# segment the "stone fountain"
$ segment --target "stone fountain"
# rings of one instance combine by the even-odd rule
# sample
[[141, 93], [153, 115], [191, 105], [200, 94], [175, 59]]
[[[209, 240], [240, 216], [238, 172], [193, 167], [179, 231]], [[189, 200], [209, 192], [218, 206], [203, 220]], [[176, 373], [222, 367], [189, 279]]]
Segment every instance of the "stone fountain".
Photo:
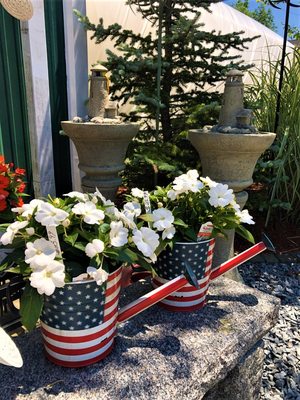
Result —
[[[276, 136], [274, 133], [258, 132], [256, 128], [251, 124], [252, 111], [244, 108], [243, 101], [244, 96], [243, 73], [237, 70], [230, 70], [227, 75], [222, 105], [219, 118], [219, 123], [213, 127], [206, 127], [189, 131], [189, 139], [198, 152], [200, 157], [202, 168], [202, 175], [207, 176], [216, 181], [227, 185], [234, 191], [238, 203], [242, 209], [247, 201], [248, 195], [244, 189], [253, 183], [252, 175], [257, 161], [260, 156], [273, 142]], [[227, 231], [228, 235], [227, 239], [221, 238], [217, 238], [213, 265], [219, 265], [233, 256], [234, 230]], [[231, 277], [240, 281], [237, 270], [231, 273]]]
[[88, 118], [75, 117], [72, 121], [64, 121], [61, 123], [64, 133], [74, 142], [79, 158], [79, 169], [85, 173], [82, 179], [82, 190], [85, 192], [94, 192], [96, 187], [100, 190], [105, 197], [114, 201], [117, 189], [121, 183], [121, 179], [118, 174], [124, 167], [124, 160], [129, 142], [139, 132], [139, 125], [132, 123], [124, 123], [121, 118], [117, 115], [117, 108], [115, 104], [109, 100], [109, 81], [106, 75], [107, 69], [103, 66], [99, 64], [91, 68], [90, 95], [88, 107]]

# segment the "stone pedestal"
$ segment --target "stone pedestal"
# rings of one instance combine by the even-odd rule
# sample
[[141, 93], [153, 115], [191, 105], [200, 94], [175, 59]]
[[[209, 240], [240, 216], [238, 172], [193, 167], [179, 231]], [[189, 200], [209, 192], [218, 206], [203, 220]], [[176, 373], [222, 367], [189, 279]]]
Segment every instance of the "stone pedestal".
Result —
[[118, 173], [124, 168], [124, 160], [129, 142], [139, 132], [139, 125], [131, 123], [100, 124], [92, 123], [74, 123], [70, 121], [65, 121], [61, 123], [66, 135], [74, 142], [79, 158], [79, 169], [83, 171], [85, 175], [82, 179], [82, 190], [85, 192], [94, 192], [97, 187], [104, 196], [109, 199], [114, 200], [118, 186], [122, 183]]
[[[276, 136], [274, 133], [262, 133], [236, 134], [222, 133], [214, 131], [189, 130], [189, 139], [199, 154], [202, 167], [202, 176], [207, 176], [216, 181], [228, 185], [235, 193], [238, 203], [242, 209], [246, 203], [248, 195], [243, 190], [253, 183], [252, 175], [257, 161], [260, 156], [272, 143]], [[217, 239], [214, 257], [213, 266], [217, 266], [232, 257], [234, 252], [234, 231], [229, 231], [227, 239]], [[229, 273], [229, 277], [235, 280], [241, 280], [237, 269]]]
[[[279, 308], [279, 300], [273, 297], [239, 283], [232, 284], [231, 280], [224, 278], [212, 282], [207, 306], [197, 312], [185, 313], [172, 313], [154, 306], [119, 326], [114, 351], [103, 361], [81, 369], [69, 369], [57, 366], [47, 361], [44, 355], [41, 334], [38, 330], [15, 339], [24, 359], [23, 369], [13, 369], [0, 364], [0, 379], [5, 399], [46, 400], [54, 398], [60, 400], [98, 399], [125, 400], [201, 400], [256, 400], [260, 382], [262, 362], [261, 339], [276, 324]], [[134, 284], [127, 289], [123, 303], [127, 303], [151, 290], [149, 282]]]

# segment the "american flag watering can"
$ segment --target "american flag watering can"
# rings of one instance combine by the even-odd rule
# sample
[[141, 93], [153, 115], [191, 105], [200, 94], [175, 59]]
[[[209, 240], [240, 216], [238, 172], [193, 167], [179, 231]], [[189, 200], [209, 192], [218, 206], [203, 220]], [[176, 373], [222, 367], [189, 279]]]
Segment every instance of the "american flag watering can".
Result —
[[[47, 358], [56, 364], [67, 367], [82, 367], [96, 362], [106, 357], [112, 350], [117, 329], [117, 324], [125, 321], [166, 298], [172, 294], [177, 293], [177, 298], [169, 300], [175, 304], [165, 308], [177, 310], [192, 309], [198, 308], [203, 305], [210, 280], [214, 280], [219, 276], [245, 262], [266, 249], [275, 250], [269, 239], [264, 235], [261, 242], [222, 264], [218, 268], [211, 270], [211, 251], [214, 243], [213, 239], [208, 242], [208, 253], [204, 267], [204, 278], [199, 279], [189, 261], [182, 261], [185, 266], [185, 272], [157, 287], [152, 291], [127, 305], [119, 310], [118, 306], [121, 287], [122, 267], [110, 274], [105, 285], [98, 286], [95, 281], [74, 282], [66, 284], [63, 288], [57, 288], [53, 295], [46, 297], [41, 320], [41, 328], [44, 340], [44, 344]], [[184, 307], [180, 309], [180, 297], [187, 301], [183, 303]]]

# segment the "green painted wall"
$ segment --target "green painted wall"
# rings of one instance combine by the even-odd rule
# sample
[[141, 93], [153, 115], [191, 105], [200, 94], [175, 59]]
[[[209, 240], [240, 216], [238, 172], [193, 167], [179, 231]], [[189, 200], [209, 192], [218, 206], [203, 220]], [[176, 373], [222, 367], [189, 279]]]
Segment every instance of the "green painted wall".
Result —
[[0, 153], [4, 155], [7, 162], [13, 162], [16, 166], [26, 169], [27, 173], [26, 177], [28, 184], [27, 192], [32, 193], [32, 177], [31, 158], [27, 114], [26, 97], [22, 51], [20, 28], [19, 22], [0, 7]]
[[65, 55], [64, 26], [63, 13], [63, 5], [61, 0], [44, 0], [45, 19], [47, 46], [49, 77], [50, 94], [51, 116], [54, 162], [54, 167], [57, 196], [72, 190], [71, 169], [70, 156], [69, 139], [60, 135], [59, 133], [61, 129], [60, 121], [68, 119], [67, 90]]

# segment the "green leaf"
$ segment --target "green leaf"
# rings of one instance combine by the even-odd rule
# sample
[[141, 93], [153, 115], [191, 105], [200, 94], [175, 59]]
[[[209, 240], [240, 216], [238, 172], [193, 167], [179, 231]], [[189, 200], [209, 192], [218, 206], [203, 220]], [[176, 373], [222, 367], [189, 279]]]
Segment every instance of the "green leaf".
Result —
[[119, 251], [118, 260], [124, 262], [129, 263], [133, 263], [137, 261], [138, 259], [138, 255], [130, 249], [126, 248]]
[[43, 304], [43, 296], [39, 294], [35, 288], [31, 287], [29, 283], [25, 285], [25, 289], [21, 298], [20, 307], [20, 313], [23, 325], [30, 331], [36, 327], [36, 324], [40, 316], [42, 310]]
[[82, 242], [76, 242], [74, 246], [75, 248], [80, 250], [84, 252], [85, 250], [86, 245]]
[[239, 225], [236, 229], [236, 234], [237, 232], [240, 236], [249, 241], [249, 242], [254, 244], [255, 242], [253, 235], [245, 228], [241, 225]]
[[104, 223], [99, 226], [99, 230], [102, 234], [106, 234], [110, 229], [110, 225], [106, 223]]
[[139, 218], [147, 222], [153, 222], [153, 216], [150, 214], [143, 214], [139, 216]]
[[182, 226], [183, 227], [187, 228], [188, 226], [185, 222], [178, 218], [177, 217], [174, 221], [174, 225]]
[[78, 233], [77, 232], [73, 232], [68, 235], [66, 235], [64, 236], [64, 240], [67, 244], [68, 243], [72, 246], [74, 246], [76, 241], [78, 237]]

